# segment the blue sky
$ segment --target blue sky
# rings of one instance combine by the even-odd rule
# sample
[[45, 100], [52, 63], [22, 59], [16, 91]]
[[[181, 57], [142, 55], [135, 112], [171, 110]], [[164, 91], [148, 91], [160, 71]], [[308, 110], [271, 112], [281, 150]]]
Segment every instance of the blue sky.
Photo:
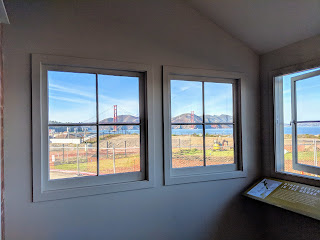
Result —
[[137, 77], [116, 76], [106, 75], [98, 75], [99, 95], [99, 119], [101, 120], [112, 117], [113, 119], [113, 106], [117, 104], [118, 115], [131, 115], [137, 117], [139, 116], [139, 78]]
[[[49, 120], [78, 123], [81, 122], [95, 122], [96, 112], [96, 87], [95, 74], [51, 71], [48, 71], [49, 116]], [[118, 115], [128, 114], [138, 116], [139, 110], [139, 81], [137, 77], [114, 76], [106, 75], [99, 75], [99, 104], [100, 120], [113, 116], [113, 105], [118, 105]], [[198, 116], [202, 116], [202, 86], [201, 82], [186, 81], [180, 80], [172, 80], [171, 87], [172, 116], [176, 116], [181, 114], [194, 112]], [[297, 82], [298, 116], [298, 120], [302, 121], [313, 120], [320, 120], [320, 77], [316, 76], [307, 80], [302, 80]], [[211, 83], [205, 83], [205, 106], [206, 114], [215, 115], [225, 114], [232, 115], [232, 89], [231, 84]], [[320, 68], [287, 75], [283, 77], [284, 122], [288, 124], [291, 120], [291, 78], [295, 76], [320, 69]]]
[[[53, 121], [79, 123], [80, 122], [96, 122], [96, 78], [95, 74], [66, 72], [48, 71], [48, 84], [49, 106], [49, 120]], [[139, 110], [139, 81], [137, 77], [114, 76], [106, 75], [98, 75], [99, 89], [99, 104], [100, 120], [109, 117], [113, 117], [113, 105], [118, 105], [118, 115], [127, 114], [138, 116]]]
[[[184, 113], [191, 113], [191, 111], [194, 111], [195, 115], [202, 116], [202, 83], [193, 81], [173, 80], [171, 82], [171, 113], [172, 117], [174, 117]], [[232, 85], [223, 83], [210, 83], [206, 82], [204, 87], [205, 91], [205, 115], [219, 115], [223, 114], [232, 115], [233, 108], [232, 103]]]
[[[297, 97], [297, 120], [301, 121], [320, 120], [320, 77], [316, 76], [308, 79], [302, 80], [297, 81], [296, 85]], [[317, 70], [320, 70], [320, 68], [316, 68], [318, 69], [309, 70], [283, 76], [283, 91], [284, 113], [284, 123], [290, 123], [291, 119], [291, 78], [297, 76], [310, 72]]]

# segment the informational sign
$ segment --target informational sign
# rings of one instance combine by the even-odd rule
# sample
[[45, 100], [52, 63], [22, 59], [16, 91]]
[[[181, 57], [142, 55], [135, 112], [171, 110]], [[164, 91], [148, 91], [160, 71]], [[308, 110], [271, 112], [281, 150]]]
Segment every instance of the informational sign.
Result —
[[278, 179], [269, 178], [265, 178], [257, 183], [256, 183], [245, 192], [244, 195], [251, 198], [298, 213], [320, 220], [320, 188], [302, 184], [282, 180]]
[[269, 179], [264, 179], [264, 180], [260, 182], [253, 188], [248, 192], [249, 195], [264, 199], [265, 198], [271, 193], [279, 186], [281, 185], [281, 182]]

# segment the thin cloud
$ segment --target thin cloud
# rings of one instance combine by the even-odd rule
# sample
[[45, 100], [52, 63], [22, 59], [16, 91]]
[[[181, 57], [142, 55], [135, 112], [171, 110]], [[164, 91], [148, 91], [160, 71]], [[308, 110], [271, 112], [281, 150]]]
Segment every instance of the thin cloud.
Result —
[[63, 97], [51, 95], [49, 97], [49, 102], [52, 99], [56, 100], [65, 101], [73, 103], [88, 104], [95, 104], [95, 101], [92, 101], [84, 99], [67, 97]]
[[76, 89], [75, 89], [71, 87], [67, 87], [59, 85], [60, 84], [49, 83], [49, 91], [53, 91], [62, 92], [62, 93], [78, 95], [78, 96], [90, 98], [95, 99], [95, 93], [90, 93], [86, 91], [80, 90], [79, 87]]

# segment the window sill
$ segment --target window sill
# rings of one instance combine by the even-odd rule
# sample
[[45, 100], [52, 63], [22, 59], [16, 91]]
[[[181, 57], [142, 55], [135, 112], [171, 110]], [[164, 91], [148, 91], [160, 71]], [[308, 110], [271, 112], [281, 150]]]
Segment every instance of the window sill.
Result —
[[247, 177], [247, 173], [246, 171], [242, 171], [238, 170], [240, 171], [222, 172], [208, 173], [204, 174], [200, 174], [178, 175], [166, 174], [165, 179], [165, 185], [172, 185], [190, 183], [201, 182], [208, 181], [223, 180], [228, 179], [243, 178]]
[[142, 189], [150, 188], [154, 187], [154, 182], [149, 180], [143, 180], [145, 181], [140, 181], [120, 183], [107, 184], [84, 187], [71, 188], [67, 189], [56, 190], [38, 191], [34, 188], [33, 202], [37, 202], [55, 200], [62, 199], [79, 197], [86, 196], [98, 195], [102, 194], [119, 192], [135, 190]]

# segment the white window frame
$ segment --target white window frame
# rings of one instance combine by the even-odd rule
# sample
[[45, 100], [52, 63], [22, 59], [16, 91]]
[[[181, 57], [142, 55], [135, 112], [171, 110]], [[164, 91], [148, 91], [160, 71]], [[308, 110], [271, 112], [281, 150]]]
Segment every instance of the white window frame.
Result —
[[303, 171], [313, 174], [320, 175], [320, 167], [307, 165], [299, 163], [298, 161], [297, 140], [297, 125], [298, 123], [309, 122], [320, 122], [320, 118], [318, 121], [298, 121], [297, 118], [297, 105], [296, 86], [296, 82], [302, 80], [320, 75], [320, 70], [318, 70], [313, 72], [304, 74], [291, 78], [291, 93], [292, 99], [291, 108], [292, 118], [291, 122], [292, 126], [292, 144], [293, 154], [292, 152], [293, 158], [293, 166], [294, 170]]
[[[247, 166], [242, 157], [242, 142], [241, 131], [242, 127], [241, 120], [241, 82], [245, 77], [244, 73], [218, 71], [212, 70], [197, 69], [169, 66], [163, 66], [163, 107], [164, 129], [164, 165], [165, 185], [181, 184], [186, 183], [237, 178], [242, 178], [247, 176]], [[203, 82], [231, 83], [233, 86], [233, 116], [234, 120], [232, 124], [234, 125], [235, 160], [235, 164], [230, 164], [211, 166], [196, 167], [176, 168], [172, 168], [172, 152], [171, 117], [171, 88], [170, 84], [171, 80], [177, 79], [177, 77], [181, 80]]]
[[[283, 91], [283, 76], [286, 75], [304, 71], [314, 69], [320, 67], [320, 59], [316, 59], [311, 61], [300, 63], [290, 66], [275, 70], [269, 72], [269, 77], [272, 83], [273, 89], [273, 106], [272, 110], [273, 114], [273, 121], [270, 121], [271, 134], [273, 131], [273, 145], [274, 155], [273, 160], [271, 163], [270, 173], [271, 177], [279, 178], [290, 181], [299, 182], [315, 186], [320, 186], [319, 178], [315, 178], [311, 176], [297, 174], [284, 171], [284, 144], [283, 140], [284, 136], [284, 132], [283, 115], [279, 113], [283, 112], [283, 101], [282, 97]], [[293, 156], [293, 166], [294, 170], [303, 171], [315, 174], [315, 167], [310, 166], [298, 163], [297, 158]], [[296, 136], [296, 111], [294, 106], [296, 105], [295, 95], [294, 93], [291, 102], [291, 111], [295, 111], [291, 113], [292, 118], [290, 123], [293, 124], [293, 136]], [[300, 76], [292, 77], [292, 82], [298, 81]], [[295, 84], [291, 84], [292, 89], [290, 93], [295, 92]], [[294, 146], [296, 141], [296, 137], [292, 137], [292, 146]], [[309, 172], [310, 169], [313, 172]], [[296, 156], [296, 153], [292, 153], [295, 155]]]
[[[33, 180], [33, 202], [76, 197], [139, 189], [154, 187], [154, 163], [153, 142], [153, 125], [152, 74], [152, 67], [144, 64], [120, 62], [57, 56], [37, 54], [32, 54], [32, 116]], [[143, 83], [139, 87], [140, 93], [144, 94], [144, 102], [140, 101], [140, 110], [142, 114], [140, 117], [142, 127], [140, 138], [143, 143], [141, 146], [142, 157], [141, 172], [136, 172], [82, 177], [78, 178], [72, 178], [49, 180], [48, 139], [48, 105], [47, 74], [49, 70], [62, 71], [68, 71], [101, 74], [109, 74], [129, 76], [138, 76]]]

